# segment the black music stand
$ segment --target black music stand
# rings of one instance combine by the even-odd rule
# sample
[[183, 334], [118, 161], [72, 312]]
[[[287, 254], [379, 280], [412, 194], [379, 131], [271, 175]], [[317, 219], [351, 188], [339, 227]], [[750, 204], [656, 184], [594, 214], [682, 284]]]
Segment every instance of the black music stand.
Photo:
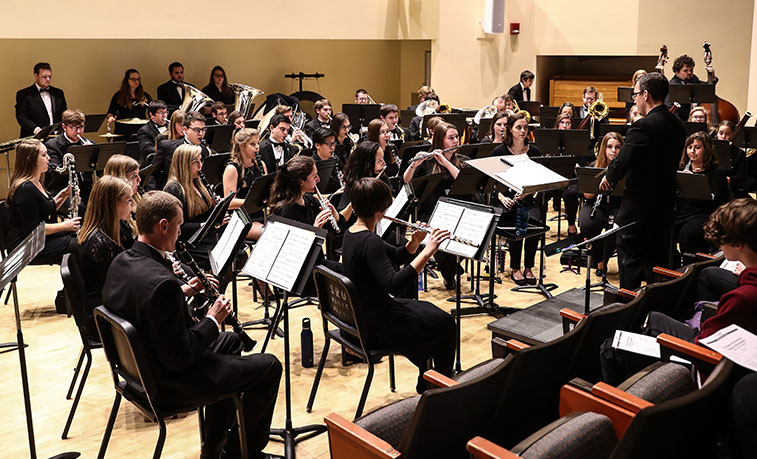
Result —
[[230, 153], [220, 153], [208, 156], [203, 160], [202, 171], [206, 176], [207, 179], [210, 184], [214, 184], [221, 183], [223, 179], [223, 173], [227, 164], [230, 160]]
[[90, 144], [86, 145], [71, 145], [67, 151], [73, 155], [75, 160], [74, 165], [76, 172], [84, 172], [96, 170], [99, 144]]
[[113, 156], [117, 154], [125, 154], [126, 150], [126, 142], [115, 142], [111, 143], [95, 144], [98, 148], [97, 153], [97, 161], [94, 169], [98, 172], [104, 171], [107, 161]]
[[405, 171], [409, 166], [413, 157], [419, 153], [429, 151], [431, 145], [425, 142], [419, 141], [420, 142], [413, 145], [409, 145], [409, 142], [402, 145], [398, 154], [401, 159], [400, 165], [399, 176], [402, 177]]
[[[10, 292], [12, 293], [17, 333], [17, 343], [26, 418], [30, 457], [36, 459], [36, 448], [34, 434], [31, 403], [26, 358], [25, 357], [25, 347], [21, 325], [20, 310], [16, 284], [18, 274], [30, 263], [43, 248], [45, 244], [45, 223], [40, 223], [11, 253], [0, 262], [0, 271], [3, 275], [0, 279], [0, 291], [10, 284]], [[56, 455], [53, 459], [63, 459], [76, 458], [81, 455], [77, 452], [69, 452]]]
[[331, 176], [333, 170], [336, 165], [336, 158], [330, 158], [325, 160], [316, 160], [315, 162], [319, 179], [320, 188], [326, 189], [328, 187]]
[[[286, 458], [295, 458], [295, 444], [326, 431], [326, 425], [317, 424], [293, 428], [292, 416], [289, 319], [288, 314], [288, 300], [290, 294], [300, 295], [314, 266], [327, 234], [327, 230], [304, 224], [277, 216], [272, 216], [266, 224], [266, 228], [242, 271], [254, 278], [270, 284], [283, 291], [283, 301], [276, 295], [276, 312], [274, 316], [274, 324], [283, 321], [284, 333], [284, 360], [286, 416], [284, 429], [271, 429], [270, 434], [281, 437], [284, 443]], [[312, 234], [312, 242], [300, 252], [304, 243], [290, 243], [300, 230]], [[285, 285], [282, 277], [273, 274], [284, 270], [288, 273], [287, 281], [293, 276], [296, 278], [293, 283]], [[260, 353], [265, 353], [267, 345], [273, 334], [274, 329], [270, 328]], [[282, 267], [278, 263], [285, 258], [286, 262], [281, 263]]]
[[207, 130], [205, 138], [212, 149], [217, 152], [230, 152], [231, 148], [231, 142], [235, 129], [235, 125], [210, 125]]
[[139, 148], [139, 141], [127, 141], [125, 148], [124, 155], [128, 156], [134, 159], [138, 162], [141, 158], [141, 152]]
[[476, 159], [488, 157], [492, 156], [493, 151], [499, 144], [487, 142], [488, 143], [477, 143], [461, 145], [457, 150], [457, 154], [467, 156], [471, 159]]
[[634, 87], [623, 87], [621, 86], [617, 88], [617, 100], [620, 102], [631, 103], [631, 104], [635, 103], [635, 102], [632, 96], [633, 91]]
[[628, 124], [618, 125], [604, 124], [600, 123], [599, 126], [599, 138], [600, 142], [604, 136], [610, 132], [615, 132], [619, 134], [624, 137], [626, 136], [629, 126]]
[[418, 206], [432, 194], [441, 183], [444, 176], [443, 172], [426, 175], [422, 177], [414, 178], [411, 182], [412, 188], [414, 192], [416, 200], [416, 206]]
[[209, 253], [209, 259], [212, 272], [216, 278], [222, 278], [234, 262], [235, 254], [239, 253], [252, 226], [252, 222], [248, 214], [242, 207], [230, 212], [232, 214], [230, 222], [226, 226], [215, 247]]
[[352, 126], [352, 132], [359, 132], [363, 127], [367, 127], [371, 120], [379, 118], [380, 104], [342, 104], [342, 112], [346, 114], [348, 117]]
[[731, 143], [726, 140], [713, 139], [712, 142], [713, 142], [714, 152], [718, 162], [719, 166], [728, 170], [732, 169], [731, 156]]
[[143, 184], [146, 185], [148, 180], [157, 167], [157, 165], [153, 163], [148, 165], [144, 167], [139, 170], [140, 182], [140, 189], [143, 189]]
[[542, 128], [534, 130], [535, 142], [544, 155], [564, 155], [587, 156], [589, 151], [590, 139], [589, 140], [588, 130], [580, 130], [576, 129], [568, 130], [561, 130], [555, 129]]
[[194, 234], [187, 239], [187, 244], [195, 249], [208, 235], [210, 231], [220, 226], [221, 223], [225, 216], [232, 199], [235, 195], [235, 192], [229, 192], [229, 194], [218, 203], [214, 207], [206, 220]]
[[85, 121], [84, 132], [87, 133], [93, 132], [97, 132], [105, 120], [108, 114], [89, 114], [85, 116]]
[[752, 148], [757, 142], [757, 126], [753, 126], [749, 127], [744, 127], [734, 138], [730, 139], [733, 145], [738, 147], [747, 149]]
[[[245, 122], [245, 126], [246, 128], [250, 128], [257, 129], [259, 125], [261, 120], [246, 120]], [[254, 103], [253, 106], [250, 111], [251, 112], [252, 112], [254, 108]]]
[[541, 102], [537, 101], [516, 101], [520, 109], [526, 111], [530, 114], [532, 119], [540, 115], [540, 110], [542, 106]]
[[690, 104], [697, 103], [701, 104], [708, 103], [714, 103], [716, 99], [715, 96], [715, 86], [712, 84], [688, 84], [684, 85], [669, 85], [669, 97], [671, 103], [676, 102], [683, 104]]
[[[241, 206], [251, 215], [259, 211], [263, 212], [265, 226], [268, 216], [267, 211], [269, 195], [276, 174], [275, 172], [255, 179], [249, 189], [244, 204]], [[269, 299], [268, 290], [266, 287], [265, 292], [260, 292], [263, 296], [263, 302], [264, 314], [263, 318], [242, 323], [242, 328], [262, 325], [269, 329], [274, 328], [274, 323], [269, 313]], [[278, 336], [283, 337], [285, 333], [276, 325], [274, 333]]]
[[[444, 242], [439, 246], [439, 250], [456, 256], [456, 266], [458, 266], [462, 257], [480, 262], [484, 259], [489, 242], [493, 235], [502, 212], [500, 208], [462, 201], [441, 196], [429, 220], [429, 225], [436, 228], [449, 230], [452, 235], [462, 237], [471, 241], [477, 247], [472, 247], [449, 240]], [[456, 360], [455, 369], [458, 373], [462, 371], [461, 360], [461, 320], [462, 316], [461, 299], [461, 272], [456, 267], [456, 282], [455, 309], [451, 311], [456, 320]], [[442, 213], [437, 213], [442, 206], [458, 210], [460, 214], [450, 220], [448, 216], [437, 218]], [[479, 220], [482, 225], [487, 222], [487, 226], [476, 226], [477, 237], [473, 238], [467, 232], [466, 224], [470, 225], [473, 219]], [[479, 298], [474, 298], [479, 303], [480, 313], [490, 313], [483, 305]], [[474, 314], [469, 310], [468, 314]]]
[[[689, 199], [711, 201], [714, 199], [707, 176], [703, 174], [690, 173], [678, 171], [676, 175], [677, 198], [682, 199]], [[675, 229], [675, 219], [671, 223], [669, 257], [669, 267], [678, 266], [672, 262], [675, 251], [676, 240]]]
[[683, 123], [686, 133], [687, 137], [696, 132], [708, 132], [708, 127], [706, 123], [684, 121]]
[[491, 129], [492, 122], [493, 118], [481, 118], [478, 125], [477, 134], [477, 141], [480, 142], [486, 137]]

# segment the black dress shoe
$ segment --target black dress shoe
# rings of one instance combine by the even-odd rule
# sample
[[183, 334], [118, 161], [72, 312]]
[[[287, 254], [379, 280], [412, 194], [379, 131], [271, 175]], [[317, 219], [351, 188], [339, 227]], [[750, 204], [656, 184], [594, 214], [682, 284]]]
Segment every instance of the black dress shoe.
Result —
[[457, 286], [456, 280], [454, 279], [453, 279], [449, 282], [446, 280], [444, 280], [444, 285], [447, 290], [455, 290]]
[[511, 280], [518, 286], [523, 286], [527, 285], [527, 281], [524, 277], [524, 279], [518, 279], [514, 278], [513, 274], [511, 272], [510, 276]]
[[528, 285], [535, 285], [537, 284], [537, 280], [538, 279], [534, 278], [525, 277], [525, 280]]

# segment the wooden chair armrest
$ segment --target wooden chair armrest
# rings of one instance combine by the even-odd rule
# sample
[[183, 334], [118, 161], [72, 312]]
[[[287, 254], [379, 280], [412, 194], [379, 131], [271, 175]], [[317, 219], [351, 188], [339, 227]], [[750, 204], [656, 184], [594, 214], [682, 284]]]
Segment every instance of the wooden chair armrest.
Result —
[[581, 320], [587, 317], [586, 315], [572, 310], [567, 308], [564, 308], [559, 311], [560, 316], [574, 323], [578, 323]]
[[559, 410], [559, 415], [564, 416], [577, 411], [588, 411], [602, 414], [611, 419], [615, 431], [618, 438], [621, 438], [634, 418], [635, 413], [631, 411], [571, 385], [567, 384], [562, 386], [560, 393]]
[[628, 410], [636, 413], [642, 409], [648, 407], [653, 406], [653, 404], [647, 401], [611, 386], [603, 382], [599, 382], [592, 387], [592, 394]]
[[507, 348], [513, 351], [518, 351], [529, 347], [531, 346], [520, 341], [513, 339], [509, 339], [511, 340], [506, 341], [506, 344]]
[[438, 387], [449, 387], [454, 386], [460, 384], [453, 379], [443, 375], [434, 370], [427, 370], [423, 375], [424, 379]]
[[698, 253], [695, 253], [696, 258], [704, 260], [709, 259], [714, 259], [719, 258], [714, 255], [700, 252], [696, 252]]
[[673, 353], [687, 359], [692, 359], [713, 367], [719, 363], [723, 356], [716, 352], [698, 345], [667, 334], [661, 334], [657, 336], [657, 341], [663, 348], [662, 350], [664, 355], [664, 349], [668, 349]]
[[467, 442], [466, 448], [473, 459], [513, 459], [521, 457], [500, 446], [482, 437], [478, 436]]
[[674, 278], [678, 278], [684, 275], [683, 274], [683, 273], [673, 270], [657, 266], [659, 267], [653, 267], [653, 273], [661, 275], [667, 277]]
[[363, 458], [394, 459], [401, 457], [401, 453], [394, 448], [390, 444], [335, 413], [331, 413], [324, 418], [328, 431], [331, 459], [359, 459]]
[[617, 295], [632, 299], [638, 296], [638, 292], [622, 288], [617, 290]]

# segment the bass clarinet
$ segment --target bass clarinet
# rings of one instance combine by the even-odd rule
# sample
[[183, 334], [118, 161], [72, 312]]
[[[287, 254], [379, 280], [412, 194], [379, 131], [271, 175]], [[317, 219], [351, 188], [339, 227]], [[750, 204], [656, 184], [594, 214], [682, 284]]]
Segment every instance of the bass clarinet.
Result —
[[71, 153], [66, 153], [63, 158], [63, 162], [62, 166], [56, 168], [56, 172], [61, 173], [68, 172], [68, 185], [70, 189], [70, 206], [68, 214], [69, 219], [78, 218], [78, 213], [80, 201], [78, 176], [75, 170], [75, 156]]
[[[212, 284], [203, 271], [199, 267], [189, 252], [184, 242], [177, 241], [175, 254], [180, 260], [189, 266], [196, 275], [198, 279], [203, 286], [208, 298], [208, 302], [213, 302], [221, 295], [216, 286]], [[256, 343], [253, 339], [248, 336], [237, 319], [235, 313], [230, 313], [223, 322], [232, 327], [234, 331], [242, 341], [244, 351], [248, 352], [252, 350]]]

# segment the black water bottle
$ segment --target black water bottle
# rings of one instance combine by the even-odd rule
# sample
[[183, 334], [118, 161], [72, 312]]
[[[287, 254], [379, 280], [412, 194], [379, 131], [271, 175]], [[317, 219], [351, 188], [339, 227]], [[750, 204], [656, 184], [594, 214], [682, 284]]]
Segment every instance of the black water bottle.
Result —
[[313, 336], [309, 318], [303, 318], [301, 337], [301, 354], [302, 366], [306, 368], [310, 368], [314, 366], [313, 349]]

